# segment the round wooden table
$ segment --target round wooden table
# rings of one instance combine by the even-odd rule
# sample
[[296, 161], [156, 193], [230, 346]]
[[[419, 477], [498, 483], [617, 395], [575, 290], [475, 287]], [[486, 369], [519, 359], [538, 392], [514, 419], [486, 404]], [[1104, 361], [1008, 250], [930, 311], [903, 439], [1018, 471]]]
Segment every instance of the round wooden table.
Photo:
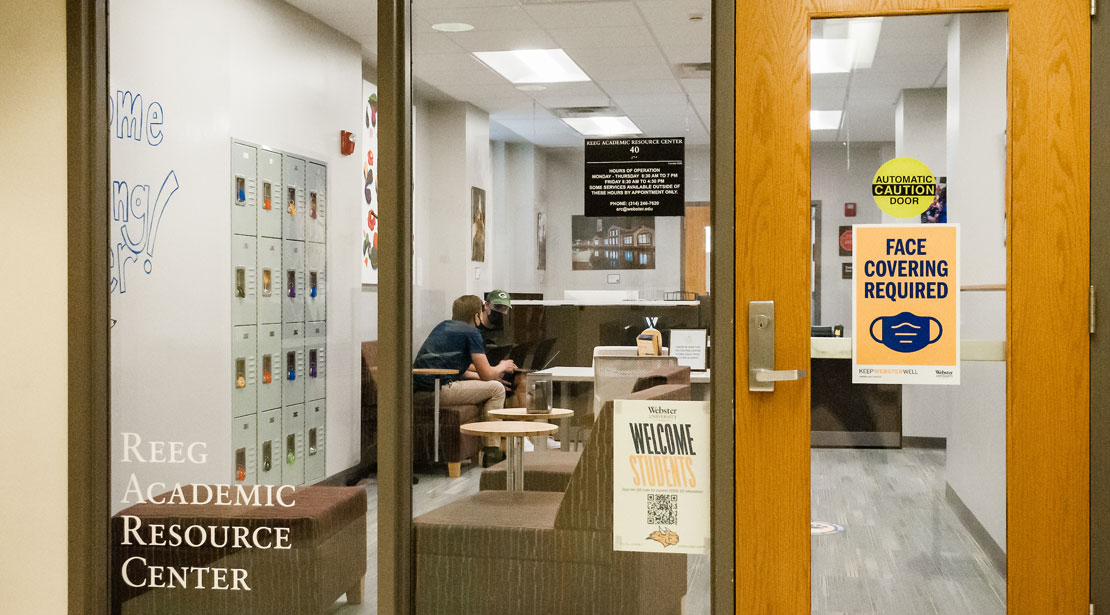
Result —
[[434, 445], [433, 461], [438, 463], [439, 459], [440, 419], [440, 376], [447, 375], [456, 375], [460, 371], [456, 369], [434, 368], [413, 368], [411, 372], [415, 375], [429, 375], [434, 376], [434, 433], [433, 437]]
[[523, 491], [523, 438], [531, 436], [545, 436], [555, 432], [558, 428], [553, 424], [524, 421], [490, 421], [469, 423], [460, 426], [461, 433], [468, 435], [497, 437], [506, 439], [506, 488], [510, 491]]
[[[556, 420], [560, 421], [572, 418], [574, 414], [573, 410], [562, 408], [553, 408], [547, 413], [529, 413], [526, 408], [504, 408], [487, 412], [488, 416], [503, 420], [540, 421]], [[549, 450], [547, 434], [531, 438], [536, 450]]]

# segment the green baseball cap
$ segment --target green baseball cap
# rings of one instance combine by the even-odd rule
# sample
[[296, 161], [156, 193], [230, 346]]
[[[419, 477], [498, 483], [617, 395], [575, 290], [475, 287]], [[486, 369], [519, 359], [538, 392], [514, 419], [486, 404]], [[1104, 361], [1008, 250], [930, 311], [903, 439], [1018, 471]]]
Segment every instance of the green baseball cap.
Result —
[[490, 292], [487, 299], [491, 305], [498, 306], [503, 306], [507, 308], [511, 308], [511, 298], [510, 294], [503, 290], [495, 289]]

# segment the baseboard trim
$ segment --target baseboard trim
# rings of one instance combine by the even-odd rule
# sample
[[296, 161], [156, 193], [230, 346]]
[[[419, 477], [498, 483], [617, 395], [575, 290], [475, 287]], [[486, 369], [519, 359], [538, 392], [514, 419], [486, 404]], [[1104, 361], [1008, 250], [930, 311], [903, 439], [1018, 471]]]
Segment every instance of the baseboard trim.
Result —
[[811, 447], [820, 448], [842, 448], [846, 447], [865, 448], [899, 448], [901, 444], [901, 434], [897, 432], [860, 432], [838, 431], [811, 431]]
[[371, 470], [364, 465], [359, 463], [313, 484], [317, 486], [330, 486], [332, 487], [352, 485], [362, 478], [368, 475]]
[[946, 438], [942, 437], [930, 437], [902, 436], [902, 442], [903, 448], [946, 449]]
[[1007, 557], [1005, 552], [989, 533], [950, 485], [946, 482], [946, 499], [956, 515], [983, 550], [997, 570], [1005, 577], [1007, 573]]

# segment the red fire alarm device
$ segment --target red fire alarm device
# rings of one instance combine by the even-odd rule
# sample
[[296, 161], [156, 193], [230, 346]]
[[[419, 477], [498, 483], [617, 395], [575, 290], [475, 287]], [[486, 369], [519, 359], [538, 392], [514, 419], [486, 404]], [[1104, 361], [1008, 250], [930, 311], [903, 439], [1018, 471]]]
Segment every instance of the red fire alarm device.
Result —
[[846, 202], [844, 205], [844, 213], [845, 217], [856, 217], [856, 203], [852, 202]]
[[354, 153], [355, 147], [355, 143], [352, 132], [341, 130], [340, 133], [340, 150], [342, 155], [348, 156]]

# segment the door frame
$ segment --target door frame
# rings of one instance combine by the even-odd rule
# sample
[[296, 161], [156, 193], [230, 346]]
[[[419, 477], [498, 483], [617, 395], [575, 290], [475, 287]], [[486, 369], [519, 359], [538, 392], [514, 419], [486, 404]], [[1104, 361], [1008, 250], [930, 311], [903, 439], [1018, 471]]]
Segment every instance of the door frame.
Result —
[[[776, 300], [778, 369], [805, 368], [809, 362], [809, 274], [808, 259], [810, 178], [808, 39], [811, 19], [1006, 10], [1009, 14], [1007, 152], [1007, 482], [1008, 612], [1033, 615], [1086, 612], [1090, 581], [1090, 503], [1088, 263], [1090, 240], [1090, 4], [1083, 0], [802, 0], [737, 2], [736, 133], [747, 137], [736, 147], [736, 321], [744, 323], [749, 300]], [[810, 536], [803, 529], [809, 516], [809, 386], [804, 382], [782, 384], [772, 395], [736, 394], [736, 612], [808, 613], [810, 609]], [[748, 367], [742, 357], [735, 363], [737, 383], [743, 388]], [[735, 347], [746, 348], [747, 329], [736, 326]]]

